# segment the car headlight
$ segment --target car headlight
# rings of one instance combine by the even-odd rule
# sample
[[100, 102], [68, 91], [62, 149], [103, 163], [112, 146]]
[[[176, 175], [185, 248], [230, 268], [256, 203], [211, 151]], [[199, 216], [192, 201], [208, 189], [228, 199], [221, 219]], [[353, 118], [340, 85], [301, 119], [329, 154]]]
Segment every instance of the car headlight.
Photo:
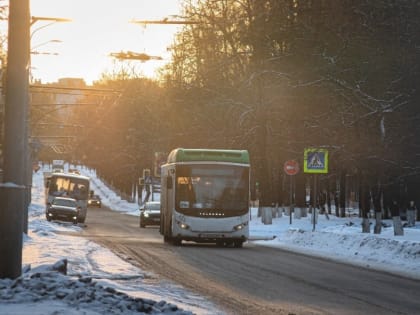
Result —
[[149, 217], [149, 214], [148, 213], [144, 213], [144, 217]]

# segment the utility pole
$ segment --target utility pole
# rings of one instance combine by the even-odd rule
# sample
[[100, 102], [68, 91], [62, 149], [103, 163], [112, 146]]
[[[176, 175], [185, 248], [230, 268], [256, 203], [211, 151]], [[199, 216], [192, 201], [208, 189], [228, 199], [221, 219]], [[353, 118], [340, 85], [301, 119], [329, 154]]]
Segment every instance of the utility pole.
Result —
[[3, 183], [0, 184], [0, 278], [16, 278], [21, 275], [22, 265], [23, 230], [23, 224], [25, 201], [25, 187], [27, 170], [28, 140], [28, 131], [27, 124], [29, 96], [29, 76], [30, 34], [30, 5], [29, 0], [9, 0], [8, 53], [5, 110], [4, 133], [4, 170]]

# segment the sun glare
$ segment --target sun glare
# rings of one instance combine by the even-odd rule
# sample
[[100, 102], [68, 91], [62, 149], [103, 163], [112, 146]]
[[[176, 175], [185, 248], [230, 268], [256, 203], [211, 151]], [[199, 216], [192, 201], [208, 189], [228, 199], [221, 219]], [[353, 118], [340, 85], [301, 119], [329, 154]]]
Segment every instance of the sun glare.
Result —
[[31, 28], [31, 46], [36, 48], [31, 55], [31, 74], [34, 79], [40, 80], [44, 83], [57, 81], [58, 78], [69, 77], [83, 78], [89, 84], [99, 79], [103, 72], [112, 72], [116, 62], [109, 54], [122, 51], [130, 51], [138, 53], [144, 53], [154, 56], [161, 56], [163, 60], [153, 60], [142, 63], [136, 61], [135, 67], [142, 74], [148, 77], [153, 77], [157, 68], [168, 62], [169, 55], [167, 49], [173, 41], [173, 36], [179, 27], [171, 25], [149, 25], [145, 28], [129, 22], [133, 20], [160, 20], [172, 15], [179, 14], [180, 6], [180, 0], [120, 0], [116, 1], [102, 0], [31, 0], [31, 15], [36, 17], [65, 18], [73, 20], [68, 23], [53, 23], [42, 21], [35, 22]]

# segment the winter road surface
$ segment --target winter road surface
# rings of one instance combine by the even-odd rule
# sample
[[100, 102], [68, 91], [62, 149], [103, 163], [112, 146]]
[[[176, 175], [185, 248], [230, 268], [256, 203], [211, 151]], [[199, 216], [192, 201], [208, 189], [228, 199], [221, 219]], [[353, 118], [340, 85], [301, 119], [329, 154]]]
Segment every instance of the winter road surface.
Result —
[[81, 235], [107, 247], [134, 265], [159, 277], [177, 283], [209, 300], [219, 307], [218, 314], [335, 314], [420, 314], [418, 296], [420, 290], [420, 282], [403, 277], [294, 253], [278, 249], [245, 243], [243, 249], [227, 248], [191, 243], [184, 243], [180, 247], [164, 244], [157, 227], [139, 228], [139, 218], [103, 208], [99, 209], [89, 209], [87, 221]]

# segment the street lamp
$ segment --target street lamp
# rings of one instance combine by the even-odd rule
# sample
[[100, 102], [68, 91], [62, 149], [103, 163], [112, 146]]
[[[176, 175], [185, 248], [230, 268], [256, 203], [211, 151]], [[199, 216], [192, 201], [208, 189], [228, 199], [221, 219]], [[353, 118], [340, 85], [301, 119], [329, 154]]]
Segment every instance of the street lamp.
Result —
[[58, 39], [51, 39], [53, 40], [49, 40], [41, 43], [37, 45], [31, 47], [31, 52], [32, 54], [32, 50], [36, 49], [49, 43], [62, 43], [62, 41]]
[[[61, 43], [62, 41], [58, 39], [53, 39], [41, 43], [32, 47], [31, 48], [30, 54], [33, 55], [60, 55], [57, 53], [47, 52], [43, 52], [35, 50], [35, 49], [45, 45], [49, 43]], [[32, 64], [32, 61], [30, 57], [29, 60], [29, 67], [28, 65], [29, 73], [29, 80], [31, 84], [33, 82], [32, 69], [34, 69], [31, 64]]]
[[48, 17], [43, 17], [31, 16], [31, 20], [30, 25], [32, 26], [35, 22], [40, 21], [48, 21], [53, 23], [58, 22], [70, 22], [73, 20], [66, 18]]
[[70, 22], [73, 20], [65, 18], [49, 17], [40, 17], [32, 16], [30, 22], [30, 26], [34, 25], [34, 24], [39, 21], [50, 22], [32, 31], [30, 37], [32, 40], [33, 35], [38, 31], [51, 25], [57, 23], [66, 22]]
[[163, 60], [163, 58], [159, 56], [155, 56], [149, 55], [145, 53], [138, 53], [129, 51], [125, 52], [121, 51], [122, 52], [114, 53], [110, 53], [110, 56], [116, 58], [120, 60], [138, 60], [142, 62], [148, 61], [151, 60]]
[[[30, 41], [31, 43], [33, 37], [36, 32], [49, 26], [56, 23], [69, 22], [73, 21], [72, 20], [67, 18], [51, 17], [43, 17], [31, 16], [30, 21], [30, 27], [31, 27], [37, 22], [50, 22], [37, 28], [31, 31], [30, 36]], [[53, 39], [42, 43], [30, 48], [30, 54], [38, 54], [36, 55], [43, 54], [47, 54], [45, 53], [33, 52], [34, 49], [39, 48], [39, 47], [51, 42], [61, 42], [63, 41], [57, 39]], [[30, 69], [31, 69], [31, 59], [29, 56], [29, 60], [28, 69]], [[29, 71], [30, 82], [32, 82], [32, 75], [30, 70]], [[49, 52], [48, 55], [50, 55]]]

